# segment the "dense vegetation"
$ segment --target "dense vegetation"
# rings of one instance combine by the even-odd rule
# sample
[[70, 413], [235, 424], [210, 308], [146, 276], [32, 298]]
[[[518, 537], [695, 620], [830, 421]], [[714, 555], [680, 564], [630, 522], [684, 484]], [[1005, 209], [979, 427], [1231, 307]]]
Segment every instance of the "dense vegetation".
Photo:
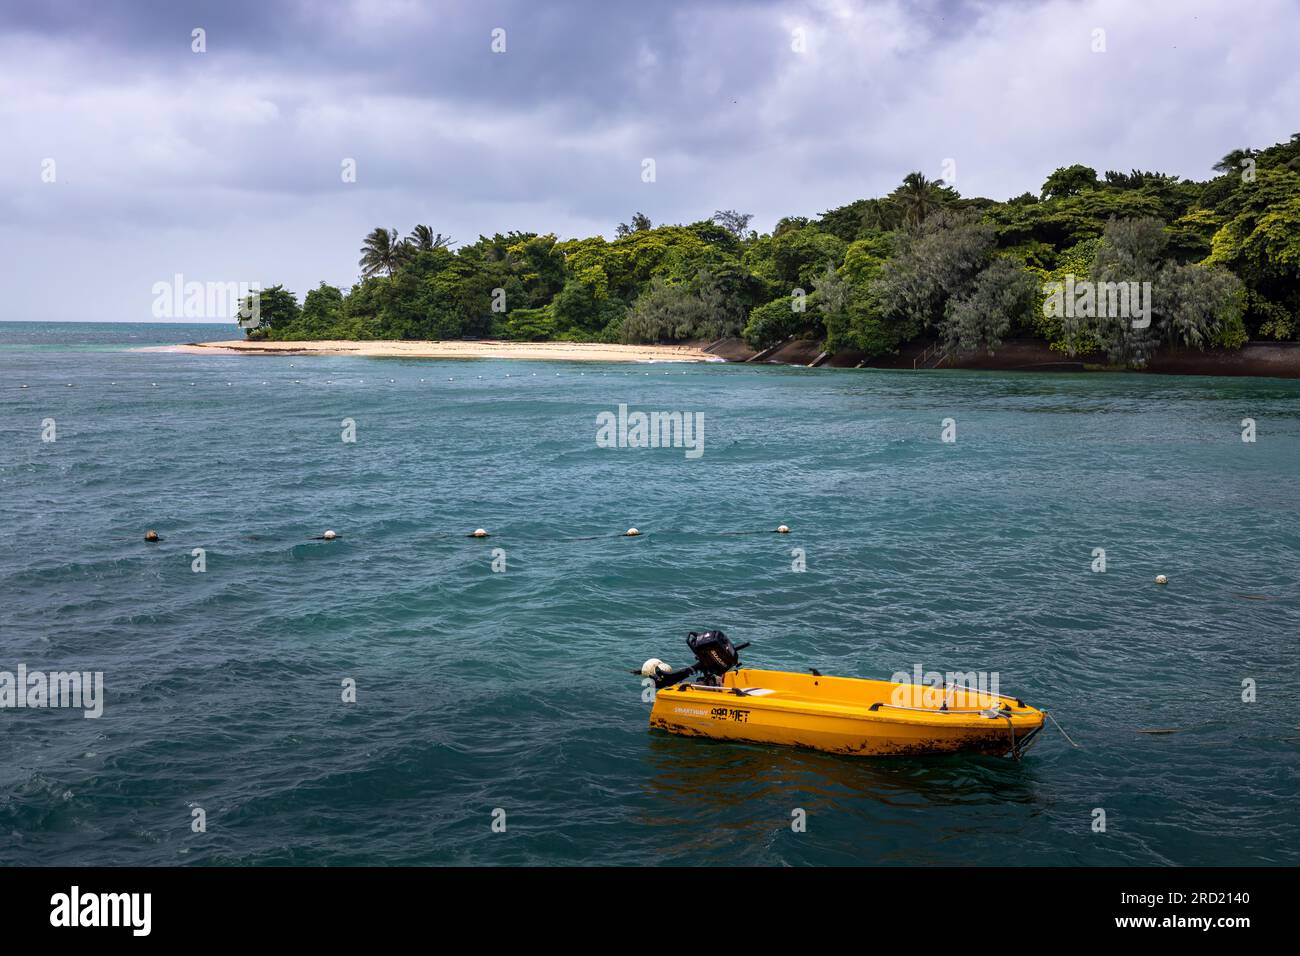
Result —
[[[1054, 171], [1039, 190], [1004, 202], [962, 197], [953, 188], [914, 172], [886, 197], [859, 200], [814, 218], [786, 217], [767, 235], [749, 229], [750, 216], [727, 210], [688, 225], [655, 226], [641, 213], [617, 227], [615, 240], [516, 233], [483, 237], [452, 252], [452, 241], [421, 224], [405, 239], [394, 230], [376, 229], [364, 240], [359, 280], [348, 292], [322, 283], [299, 302], [279, 285], [260, 293], [260, 326], [249, 335], [274, 339], [431, 339], [473, 337], [644, 342], [707, 340], [740, 334], [756, 349], [796, 337], [824, 340], [828, 349], [882, 355], [919, 336], [937, 337], [953, 349], [996, 349], [1007, 337], [1037, 337], [1066, 353], [1105, 351], [1114, 362], [1139, 365], [1163, 343], [1236, 348], [1249, 339], [1295, 340], [1300, 329], [1300, 133], [1287, 142], [1261, 150], [1235, 150], [1216, 164], [1217, 177], [1201, 183], [1155, 172], [1104, 173], [1079, 164]], [[1151, 282], [1150, 325], [1055, 313], [1046, 306], [1051, 282]]]

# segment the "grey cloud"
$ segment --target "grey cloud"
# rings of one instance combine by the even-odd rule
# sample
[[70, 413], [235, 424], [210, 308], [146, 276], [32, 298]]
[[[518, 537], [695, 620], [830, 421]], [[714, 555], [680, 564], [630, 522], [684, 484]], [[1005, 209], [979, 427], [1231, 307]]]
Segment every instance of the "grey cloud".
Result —
[[[142, 289], [175, 271], [284, 282], [300, 293], [322, 279], [346, 285], [355, 279], [356, 246], [370, 227], [428, 222], [461, 240], [512, 228], [582, 235], [605, 232], [640, 209], [657, 222], [693, 221], [725, 206], [751, 211], [765, 230], [783, 215], [808, 215], [890, 189], [912, 168], [937, 176], [945, 159], [955, 159], [961, 193], [1002, 198], [1036, 188], [1054, 167], [1077, 161], [1105, 168], [1152, 168], [1200, 178], [1227, 148], [1287, 138], [1300, 85], [1291, 65], [1300, 34], [1292, 0], [1263, 0], [1248, 18], [1209, 0], [1134, 5], [1117, 0], [1039, 0], [1002, 4], [857, 2], [846, 0], [728, 3], [268, 3], [60, 2], [0, 9], [0, 254], [33, 284], [9, 296], [0, 317], [83, 317], [88, 304], [105, 318], [136, 318]], [[94, 249], [112, 241], [112, 262], [67, 268], [67, 251]], [[190, 29], [207, 29], [208, 53], [190, 53]], [[359, 164], [356, 184], [341, 183], [340, 162], [348, 156]], [[490, 31], [506, 28], [508, 53], [490, 53]], [[38, 288], [78, 286], [71, 306]], [[39, 181], [44, 157], [58, 162], [57, 184]], [[1107, 53], [1090, 52], [1091, 30], [1107, 30]], [[640, 182], [644, 157], [657, 161], [657, 183]], [[807, 53], [790, 49], [795, 28], [806, 30]]]

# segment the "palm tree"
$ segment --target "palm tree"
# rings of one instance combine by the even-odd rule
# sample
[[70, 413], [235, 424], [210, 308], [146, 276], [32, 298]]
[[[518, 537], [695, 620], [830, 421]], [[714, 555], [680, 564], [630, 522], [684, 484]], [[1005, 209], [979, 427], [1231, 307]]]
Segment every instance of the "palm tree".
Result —
[[1231, 151], [1212, 167], [1216, 171], [1222, 173], [1235, 173], [1240, 172], [1246, 160], [1253, 158], [1257, 155], [1256, 151], [1250, 148], [1238, 148]]
[[861, 210], [861, 224], [864, 229], [876, 231], [889, 231], [897, 227], [900, 223], [900, 212], [896, 203], [890, 198], [865, 200]]
[[404, 243], [398, 237], [397, 230], [378, 227], [367, 236], [362, 247], [362, 255], [359, 261], [363, 278], [369, 278], [383, 272], [391, 276], [402, 257]]
[[903, 178], [903, 182], [888, 198], [896, 202], [901, 209], [908, 224], [917, 225], [923, 222], [927, 215], [941, 204], [941, 192], [940, 181], [927, 179], [925, 175], [919, 172], [912, 172]]
[[448, 248], [453, 241], [450, 236], [444, 236], [440, 233], [434, 233], [430, 226], [418, 223], [413, 229], [410, 235], [405, 241], [416, 251], [430, 251], [440, 248]]

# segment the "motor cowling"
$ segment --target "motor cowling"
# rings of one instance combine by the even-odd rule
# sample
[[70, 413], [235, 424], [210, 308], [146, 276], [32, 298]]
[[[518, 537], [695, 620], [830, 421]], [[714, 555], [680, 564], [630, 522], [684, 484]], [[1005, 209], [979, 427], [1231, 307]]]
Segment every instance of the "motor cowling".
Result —
[[723, 631], [707, 631], [702, 633], [690, 632], [687, 639], [688, 646], [697, 658], [699, 669], [704, 673], [712, 677], [720, 677], [739, 663], [738, 651]]

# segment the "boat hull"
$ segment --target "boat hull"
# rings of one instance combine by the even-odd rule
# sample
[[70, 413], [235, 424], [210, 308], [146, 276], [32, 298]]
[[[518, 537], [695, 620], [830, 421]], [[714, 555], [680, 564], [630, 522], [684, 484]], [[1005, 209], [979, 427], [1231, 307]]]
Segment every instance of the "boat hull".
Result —
[[[726, 674], [727, 685], [719, 689], [684, 684], [657, 692], [650, 718], [650, 727], [671, 733], [741, 742], [783, 745], [857, 756], [897, 756], [961, 753], [1019, 756], [1043, 725], [1043, 713], [1015, 699], [971, 692], [926, 703], [913, 685], [765, 671], [745, 670]], [[994, 711], [1001, 716], [966, 711]]]

